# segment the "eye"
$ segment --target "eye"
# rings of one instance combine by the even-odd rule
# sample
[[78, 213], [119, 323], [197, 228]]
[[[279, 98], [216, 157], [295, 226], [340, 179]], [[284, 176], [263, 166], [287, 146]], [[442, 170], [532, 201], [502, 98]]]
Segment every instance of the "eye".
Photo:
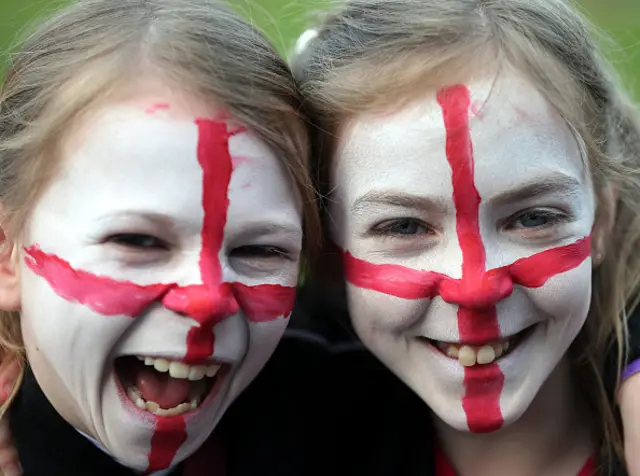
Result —
[[259, 259], [273, 259], [280, 258], [291, 259], [290, 254], [285, 250], [276, 246], [262, 245], [248, 245], [235, 248], [231, 251], [231, 255], [236, 258]]
[[122, 233], [109, 236], [105, 241], [111, 243], [121, 246], [134, 249], [161, 250], [165, 250], [169, 248], [166, 242], [153, 236], [145, 234], [129, 233]]
[[567, 218], [564, 214], [547, 210], [537, 209], [524, 212], [517, 216], [508, 223], [507, 228], [514, 229], [521, 229], [528, 230], [544, 228], [552, 226]]
[[433, 234], [433, 230], [419, 220], [411, 218], [403, 218], [399, 219], [388, 220], [377, 225], [371, 230], [374, 234], [393, 237], [408, 237], [420, 234]]

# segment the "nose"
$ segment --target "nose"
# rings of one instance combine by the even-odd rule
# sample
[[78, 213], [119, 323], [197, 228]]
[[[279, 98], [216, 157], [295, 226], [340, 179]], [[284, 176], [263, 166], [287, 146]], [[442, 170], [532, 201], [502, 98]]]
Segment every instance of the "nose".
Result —
[[497, 269], [474, 276], [456, 280], [450, 278], [443, 280], [440, 284], [440, 295], [445, 302], [459, 305], [460, 307], [474, 309], [486, 309], [491, 307], [501, 300], [509, 296], [513, 290], [513, 281], [506, 270]]
[[232, 286], [228, 283], [222, 283], [216, 286], [194, 285], [173, 288], [166, 294], [162, 300], [162, 304], [167, 308], [176, 312], [190, 317], [194, 319], [204, 326], [213, 326], [233, 315], [237, 313], [239, 309], [238, 303], [233, 293]]

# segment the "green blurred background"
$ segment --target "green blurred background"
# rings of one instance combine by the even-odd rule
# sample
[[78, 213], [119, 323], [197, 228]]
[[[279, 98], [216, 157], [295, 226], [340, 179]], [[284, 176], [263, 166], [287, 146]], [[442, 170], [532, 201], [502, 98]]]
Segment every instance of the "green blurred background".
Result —
[[[621, 72], [627, 83], [636, 93], [636, 98], [640, 98], [640, 0], [577, 0], [577, 3], [603, 32], [614, 40], [604, 42], [608, 54]], [[280, 51], [286, 53], [297, 37], [313, 19], [332, 0], [230, 0], [233, 5], [267, 33]], [[22, 28], [39, 15], [67, 2], [69, 0], [0, 0], [0, 50], [3, 62], [7, 60], [6, 51]]]

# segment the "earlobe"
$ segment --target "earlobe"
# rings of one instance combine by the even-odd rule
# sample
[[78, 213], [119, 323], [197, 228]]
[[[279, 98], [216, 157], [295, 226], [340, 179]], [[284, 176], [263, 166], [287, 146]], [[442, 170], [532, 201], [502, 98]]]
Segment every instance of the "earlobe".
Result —
[[592, 237], [591, 256], [594, 269], [599, 266], [604, 260], [606, 256], [606, 248], [608, 239], [613, 229], [615, 222], [617, 200], [619, 195], [617, 187], [613, 184], [609, 184], [603, 191], [601, 197], [601, 202], [599, 205], [597, 220], [594, 226]]
[[4, 232], [0, 231], [0, 309], [7, 311], [16, 311], [20, 310], [21, 304], [19, 250], [17, 246]]

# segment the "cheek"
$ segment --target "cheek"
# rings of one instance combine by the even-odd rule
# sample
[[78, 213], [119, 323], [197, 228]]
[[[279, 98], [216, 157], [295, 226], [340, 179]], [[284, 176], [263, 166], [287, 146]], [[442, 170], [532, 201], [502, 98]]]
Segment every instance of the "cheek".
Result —
[[[34, 274], [23, 265], [21, 269], [22, 277], [22, 308], [21, 325], [29, 359], [35, 351], [59, 370], [60, 376], [64, 378], [73, 372], [68, 362], [84, 362], [88, 365], [79, 366], [101, 369], [111, 350], [118, 340], [133, 323], [133, 319], [125, 317], [103, 316], [80, 304], [63, 299], [55, 293], [44, 279]], [[92, 356], [91, 362], [85, 362], [87, 354]]]
[[364, 289], [348, 284], [347, 288], [349, 312], [353, 326], [362, 341], [366, 343], [380, 339], [384, 340], [398, 338], [424, 316], [425, 300], [407, 300]]
[[283, 336], [290, 319], [276, 319], [278, 320], [262, 323], [249, 323], [248, 328], [248, 336], [245, 336], [246, 340], [247, 350], [243, 363], [234, 377], [229, 392], [229, 402], [233, 401], [253, 380], [259, 373], [270, 358]]
[[538, 309], [546, 314], [555, 327], [555, 332], [563, 333], [563, 329], [574, 336], [578, 333], [585, 321], [590, 307], [592, 286], [592, 267], [591, 260], [585, 260], [581, 265], [574, 269], [556, 276], [552, 278], [540, 288], [527, 289], [528, 296]]

